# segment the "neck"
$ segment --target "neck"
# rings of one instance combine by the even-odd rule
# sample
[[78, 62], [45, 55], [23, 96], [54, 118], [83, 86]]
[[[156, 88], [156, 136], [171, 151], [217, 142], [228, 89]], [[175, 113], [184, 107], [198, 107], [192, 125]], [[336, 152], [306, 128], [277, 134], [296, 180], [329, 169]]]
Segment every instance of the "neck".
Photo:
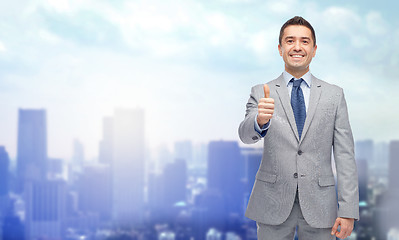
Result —
[[286, 67], [288, 66], [285, 66], [285, 71], [292, 75], [295, 79], [299, 79], [300, 78], [309, 71], [309, 67], [308, 67], [305, 69], [299, 69], [301, 70], [295, 69], [290, 69]]

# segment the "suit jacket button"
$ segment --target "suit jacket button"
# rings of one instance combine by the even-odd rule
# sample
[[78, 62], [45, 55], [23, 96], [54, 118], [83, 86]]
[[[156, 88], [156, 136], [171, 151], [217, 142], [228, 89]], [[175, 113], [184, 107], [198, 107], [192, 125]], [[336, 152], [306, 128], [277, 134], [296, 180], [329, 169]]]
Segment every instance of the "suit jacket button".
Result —
[[257, 140], [258, 138], [259, 137], [256, 136], [252, 137], [252, 140]]
[[295, 172], [293, 176], [295, 177], [293, 178], [298, 178], [298, 174], [296, 173]]
[[298, 155], [301, 155], [303, 153], [302, 150], [299, 150], [298, 153]]

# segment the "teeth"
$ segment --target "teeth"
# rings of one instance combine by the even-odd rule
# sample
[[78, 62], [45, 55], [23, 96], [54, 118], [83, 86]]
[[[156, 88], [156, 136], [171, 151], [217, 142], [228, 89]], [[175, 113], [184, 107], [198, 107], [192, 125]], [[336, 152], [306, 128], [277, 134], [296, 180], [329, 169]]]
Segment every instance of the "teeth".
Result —
[[302, 57], [302, 55], [292, 55], [292, 57]]

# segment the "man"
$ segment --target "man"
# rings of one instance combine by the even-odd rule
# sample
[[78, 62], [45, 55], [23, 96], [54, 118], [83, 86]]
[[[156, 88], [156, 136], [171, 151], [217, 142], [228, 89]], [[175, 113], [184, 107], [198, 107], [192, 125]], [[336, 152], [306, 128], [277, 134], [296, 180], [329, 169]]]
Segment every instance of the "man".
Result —
[[[299, 240], [343, 239], [350, 235], [353, 229], [354, 221], [359, 219], [357, 170], [354, 155], [354, 143], [348, 116], [347, 107], [342, 88], [329, 84], [313, 76], [309, 71], [309, 66], [317, 50], [315, 30], [305, 19], [297, 16], [287, 21], [280, 30], [278, 50], [285, 63], [285, 71], [276, 79], [253, 87], [246, 108], [245, 118], [239, 126], [239, 138], [246, 144], [256, 143], [264, 137], [264, 148], [262, 160], [257, 174], [245, 215], [257, 222], [258, 232], [258, 239], [267, 240], [293, 239], [296, 229]], [[337, 178], [337, 193], [331, 163], [331, 153], [333, 149]]]

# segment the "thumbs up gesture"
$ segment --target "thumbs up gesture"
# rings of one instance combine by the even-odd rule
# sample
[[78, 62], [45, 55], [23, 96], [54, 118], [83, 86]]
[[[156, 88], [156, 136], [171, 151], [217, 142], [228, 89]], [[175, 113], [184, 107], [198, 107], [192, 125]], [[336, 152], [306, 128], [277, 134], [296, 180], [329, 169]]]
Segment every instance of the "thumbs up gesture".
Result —
[[269, 122], [269, 121], [272, 117], [274, 112], [274, 99], [270, 97], [270, 90], [268, 85], [264, 83], [263, 89], [264, 87], [264, 98], [260, 98], [258, 105], [258, 111], [257, 122], [260, 127], [262, 127]]

